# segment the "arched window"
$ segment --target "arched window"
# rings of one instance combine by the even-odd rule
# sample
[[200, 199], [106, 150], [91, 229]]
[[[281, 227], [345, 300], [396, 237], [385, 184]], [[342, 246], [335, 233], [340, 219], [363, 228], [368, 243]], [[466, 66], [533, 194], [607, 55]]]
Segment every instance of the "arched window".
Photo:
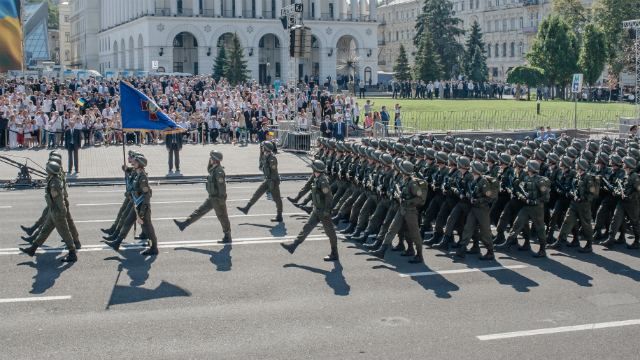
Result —
[[510, 57], [515, 57], [515, 44], [516, 43], [512, 42], [510, 44]]
[[507, 43], [505, 43], [507, 42], [503, 43], [502, 50], [502, 57], [507, 57]]
[[488, 44], [487, 47], [487, 57], [490, 58], [491, 58], [492, 48], [491, 44]]
[[494, 48], [495, 52], [495, 56], [496, 58], [499, 57], [499, 45], [500, 44], [496, 43]]

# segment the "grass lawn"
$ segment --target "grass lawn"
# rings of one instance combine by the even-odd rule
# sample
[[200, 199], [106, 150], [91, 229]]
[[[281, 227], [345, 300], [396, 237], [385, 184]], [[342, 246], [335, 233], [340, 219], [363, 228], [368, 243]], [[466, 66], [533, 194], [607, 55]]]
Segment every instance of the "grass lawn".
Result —
[[[550, 126], [557, 129], [574, 127], [574, 103], [565, 101], [542, 101], [541, 106], [541, 115], [536, 115], [536, 101], [496, 100], [397, 100], [389, 98], [372, 98], [374, 109], [379, 110], [384, 104], [393, 116], [393, 108], [396, 103], [400, 104], [402, 113], [403, 126], [416, 128], [422, 130], [496, 130], [531, 129], [540, 126]], [[619, 117], [634, 117], [637, 113], [634, 105], [626, 103], [595, 103], [579, 102], [577, 108], [578, 128], [600, 128], [613, 129], [618, 127]], [[361, 108], [366, 100], [358, 99]]]

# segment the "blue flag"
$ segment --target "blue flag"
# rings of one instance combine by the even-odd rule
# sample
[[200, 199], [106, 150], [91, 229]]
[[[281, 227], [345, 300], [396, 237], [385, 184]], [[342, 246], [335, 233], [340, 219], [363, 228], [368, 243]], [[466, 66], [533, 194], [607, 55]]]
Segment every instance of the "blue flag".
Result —
[[177, 131], [184, 131], [184, 129], [177, 124], [164, 113], [160, 109], [155, 102], [139, 91], [134, 88], [130, 83], [120, 81], [120, 105], [122, 117], [122, 129], [150, 130]]

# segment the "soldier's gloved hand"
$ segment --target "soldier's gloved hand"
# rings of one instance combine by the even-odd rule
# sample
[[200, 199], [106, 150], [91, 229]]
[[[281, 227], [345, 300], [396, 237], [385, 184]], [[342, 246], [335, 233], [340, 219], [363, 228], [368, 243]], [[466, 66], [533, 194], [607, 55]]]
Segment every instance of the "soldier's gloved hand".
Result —
[[472, 198], [470, 201], [471, 204], [474, 205], [478, 202], [477, 201], [475, 198]]
[[462, 200], [466, 197], [462, 194], [459, 194], [459, 198]]
[[536, 200], [532, 200], [528, 199], [526, 201], [527, 205], [528, 205], [532, 206], [537, 205], [538, 202]]

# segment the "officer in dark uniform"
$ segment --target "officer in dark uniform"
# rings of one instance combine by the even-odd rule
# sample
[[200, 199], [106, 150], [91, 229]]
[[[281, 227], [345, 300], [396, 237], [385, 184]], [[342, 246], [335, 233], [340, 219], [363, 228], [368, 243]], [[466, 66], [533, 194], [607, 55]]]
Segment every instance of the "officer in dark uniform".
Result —
[[61, 173], [63, 168], [56, 162], [47, 162], [46, 169], [48, 176], [46, 180], [45, 197], [49, 211], [48, 217], [40, 233], [29, 248], [21, 248], [20, 250], [30, 256], [34, 256], [36, 251], [46, 240], [54, 227], [57, 230], [65, 243], [69, 252], [67, 256], [62, 259], [63, 262], [73, 262], [77, 261], [76, 248], [66, 219], [67, 211], [65, 208], [64, 195], [64, 184]]
[[287, 244], [281, 243], [281, 246], [286, 249], [289, 253], [293, 254], [298, 246], [302, 243], [315, 227], [318, 223], [322, 223], [324, 230], [330, 241], [331, 249], [331, 253], [323, 259], [326, 261], [339, 261], [337, 242], [337, 238], [334, 225], [331, 219], [331, 212], [332, 196], [330, 186], [328, 179], [324, 174], [326, 170], [325, 164], [318, 160], [314, 160], [311, 165], [315, 179], [312, 189], [312, 195], [313, 209], [308, 220], [294, 242]]
[[[576, 163], [576, 169], [577, 173], [573, 181], [570, 192], [571, 203], [567, 214], [563, 222], [558, 239], [548, 248], [560, 249], [563, 242], [566, 242], [567, 236], [578, 222], [587, 241], [586, 245], [578, 251], [587, 253], [592, 251], [592, 245], [593, 237], [591, 223], [592, 218], [591, 213], [591, 202], [597, 190], [595, 180], [588, 172], [590, 165], [588, 161], [584, 159], [578, 159]], [[575, 237], [570, 245], [575, 246], [579, 246], [579, 239]]]
[[282, 222], [283, 220], [282, 216], [283, 206], [279, 188], [280, 180], [278, 172], [278, 164], [277, 159], [273, 153], [275, 150], [275, 145], [269, 141], [264, 141], [263, 146], [264, 154], [261, 166], [265, 179], [253, 195], [245, 207], [237, 207], [237, 209], [246, 215], [252, 206], [257, 202], [260, 197], [268, 191], [270, 192], [276, 205], [277, 214], [275, 218], [270, 220], [273, 222]]
[[615, 245], [615, 235], [620, 230], [624, 223], [625, 217], [629, 219], [635, 239], [633, 243], [627, 247], [635, 250], [640, 248], [640, 208], [637, 203], [640, 199], [640, 178], [636, 172], [637, 163], [635, 159], [631, 157], [624, 157], [623, 162], [623, 167], [626, 177], [616, 185], [615, 195], [618, 199], [611, 224], [609, 230], [609, 239], [601, 245], [611, 248]]
[[459, 246], [456, 252], [457, 257], [464, 258], [466, 253], [466, 248], [469, 241], [474, 234], [483, 243], [487, 250], [486, 254], [480, 256], [481, 260], [494, 260], [493, 243], [491, 237], [489, 209], [492, 199], [497, 196], [488, 188], [489, 182], [483, 175], [486, 169], [483, 163], [475, 160], [471, 165], [473, 179], [469, 186], [468, 196], [470, 200], [471, 206], [470, 210], [466, 218], [464, 229], [459, 242]]
[[223, 154], [215, 149], [210, 152], [210, 157], [208, 165], [208, 174], [206, 188], [208, 193], [208, 197], [201, 206], [197, 209], [184, 221], [179, 221], [174, 219], [174, 222], [182, 232], [188, 226], [192, 224], [213, 209], [222, 227], [224, 236], [221, 243], [231, 243], [231, 228], [227, 210], [226, 202], [227, 198], [225, 173], [224, 168], [220, 165], [223, 158]]

